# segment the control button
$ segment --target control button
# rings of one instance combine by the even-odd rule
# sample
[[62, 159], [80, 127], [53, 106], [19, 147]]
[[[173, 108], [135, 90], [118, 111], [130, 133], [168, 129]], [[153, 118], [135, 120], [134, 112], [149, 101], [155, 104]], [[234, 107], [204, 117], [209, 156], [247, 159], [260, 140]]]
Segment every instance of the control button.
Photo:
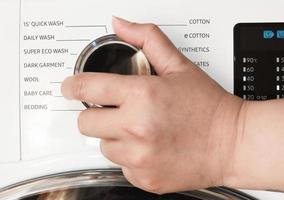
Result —
[[274, 36], [275, 35], [273, 31], [271, 30], [264, 30], [263, 33], [263, 38], [266, 39], [272, 39]]
[[284, 39], [284, 30], [278, 30], [277, 33], [277, 38], [280, 39]]
[[[74, 74], [85, 72], [96, 72], [113, 73], [125, 75], [148, 75], [155, 74], [153, 70], [145, 56], [141, 50], [119, 39], [116, 35], [112, 34], [101, 37], [97, 39], [86, 47], [80, 55], [76, 63]], [[87, 103], [83, 102], [86, 107], [108, 107], [113, 105], [92, 105], [91, 103]]]

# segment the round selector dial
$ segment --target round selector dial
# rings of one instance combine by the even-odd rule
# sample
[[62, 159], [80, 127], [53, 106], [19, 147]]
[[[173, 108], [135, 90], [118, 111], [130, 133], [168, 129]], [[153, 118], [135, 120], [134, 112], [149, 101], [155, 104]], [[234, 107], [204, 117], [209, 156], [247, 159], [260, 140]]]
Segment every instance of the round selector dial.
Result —
[[[146, 58], [143, 52], [138, 48], [134, 46], [119, 39], [116, 35], [112, 34], [113, 35], [107, 35], [99, 38], [94, 41], [85, 48], [80, 55], [76, 63], [74, 74], [86, 72], [93, 72], [114, 73], [124, 75], [156, 75], [153, 69]], [[83, 102], [86, 107], [106, 107], [112, 105], [96, 105], [89, 103]]]

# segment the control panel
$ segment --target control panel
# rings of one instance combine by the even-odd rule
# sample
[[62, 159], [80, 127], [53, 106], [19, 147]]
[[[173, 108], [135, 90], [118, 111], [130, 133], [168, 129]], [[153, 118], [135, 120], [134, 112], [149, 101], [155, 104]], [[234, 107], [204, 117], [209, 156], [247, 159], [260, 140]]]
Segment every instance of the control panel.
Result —
[[240, 97], [247, 100], [260, 100], [279, 99], [284, 97], [284, 23], [240, 23], [235, 26], [234, 31], [234, 93]]

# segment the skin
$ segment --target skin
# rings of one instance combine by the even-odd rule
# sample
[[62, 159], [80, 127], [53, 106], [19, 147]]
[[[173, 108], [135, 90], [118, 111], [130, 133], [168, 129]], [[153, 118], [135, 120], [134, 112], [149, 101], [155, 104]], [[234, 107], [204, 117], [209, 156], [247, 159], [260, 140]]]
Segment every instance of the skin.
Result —
[[247, 102], [227, 92], [199, 68], [180, 53], [158, 27], [152, 24], [141, 24], [133, 23], [117, 18], [113, 18], [113, 29], [119, 37], [129, 43], [141, 48], [149, 61], [155, 69], [158, 76], [132, 76], [98, 73], [85, 73], [67, 78], [62, 85], [62, 93], [66, 98], [103, 105], [114, 105], [118, 108], [91, 108], [84, 111], [79, 115], [78, 124], [81, 133], [85, 135], [100, 138], [102, 153], [110, 160], [120, 165], [126, 178], [134, 185], [147, 191], [161, 194], [171, 192], [204, 188], [215, 186], [225, 186], [252, 189], [263, 189], [284, 190], [284, 179], [282, 171], [284, 170], [284, 127], [283, 118], [284, 104], [283, 100], [260, 102]]

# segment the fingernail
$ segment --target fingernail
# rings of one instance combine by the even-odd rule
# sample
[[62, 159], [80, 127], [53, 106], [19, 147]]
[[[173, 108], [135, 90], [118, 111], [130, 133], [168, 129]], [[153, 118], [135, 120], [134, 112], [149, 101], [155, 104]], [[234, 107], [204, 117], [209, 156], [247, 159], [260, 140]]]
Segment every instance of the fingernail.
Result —
[[67, 77], [63, 82], [61, 86], [61, 92], [64, 98], [69, 99], [69, 100], [73, 99], [73, 96], [71, 88], [72, 88], [73, 77], [71, 76], [72, 77]]

